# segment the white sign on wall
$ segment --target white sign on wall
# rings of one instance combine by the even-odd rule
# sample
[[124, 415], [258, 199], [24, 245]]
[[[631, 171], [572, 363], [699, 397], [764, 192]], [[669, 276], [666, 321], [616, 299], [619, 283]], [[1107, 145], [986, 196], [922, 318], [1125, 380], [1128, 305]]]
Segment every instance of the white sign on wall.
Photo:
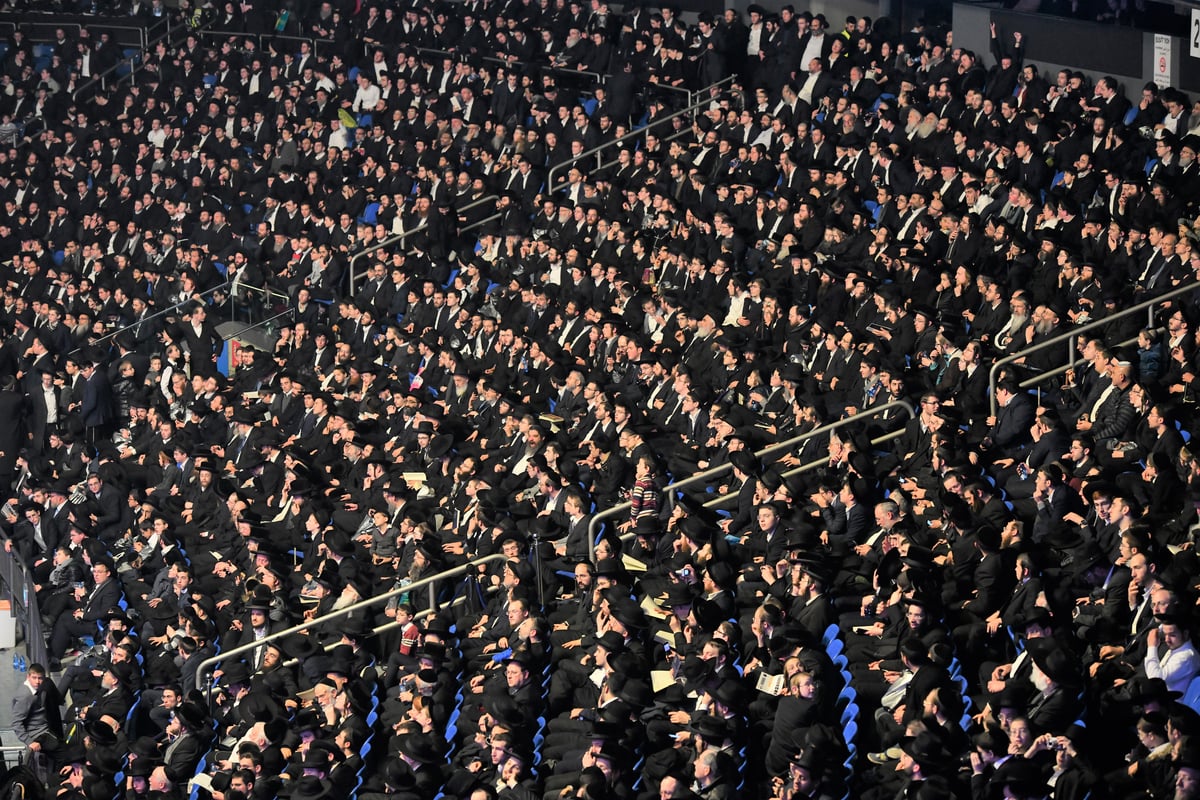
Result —
[[1200, 9], [1194, 8], [1191, 11], [1191, 20], [1189, 36], [1190, 49], [1190, 55], [1196, 58], [1200, 58]]
[[1154, 34], [1153, 60], [1153, 81], [1159, 86], [1164, 88], [1172, 84], [1171, 64], [1172, 48], [1171, 36], [1164, 34]]

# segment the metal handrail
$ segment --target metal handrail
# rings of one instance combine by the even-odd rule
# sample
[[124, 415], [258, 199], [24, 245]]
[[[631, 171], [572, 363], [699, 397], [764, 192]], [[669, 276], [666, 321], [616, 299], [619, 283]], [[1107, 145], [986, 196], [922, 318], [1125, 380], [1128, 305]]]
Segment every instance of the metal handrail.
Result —
[[[146, 25], [119, 24], [130, 17], [101, 17], [90, 19], [86, 22], [61, 20], [55, 15], [47, 13], [43, 16], [32, 14], [23, 19], [20, 28], [25, 35], [29, 43], [41, 45], [54, 42], [53, 31], [60, 28], [69, 33], [73, 32], [74, 38], [78, 39], [81, 32], [85, 27], [97, 34], [104, 32], [131, 31], [137, 35], [137, 41], [129, 44], [125, 38], [113, 36], [113, 43], [120, 47], [143, 47], [154, 29], [165, 23], [165, 18], [159, 18]], [[16, 29], [15, 23], [2, 23], [12, 25]]]
[[256, 650], [260, 647], [351, 614], [377, 604], [426, 587], [430, 587], [431, 604], [436, 603], [436, 587], [440, 581], [470, 572], [479, 566], [509, 560], [505, 555], [497, 553], [476, 558], [466, 563], [414, 581], [406, 585], [327, 613], [321, 616], [268, 635], [255, 641], [219, 653], [201, 662], [196, 671], [196, 686], [206, 686], [211, 706], [212, 680], [201, 680], [205, 674], [211, 674], [216, 666], [226, 659]]
[[236, 280], [230, 280], [230, 293], [228, 301], [230, 308], [230, 322], [236, 323], [239, 309], [238, 293], [242, 291], [263, 295], [260, 302], [264, 308], [268, 308], [273, 298], [284, 302], [284, 309], [265, 318], [251, 322], [251, 316], [247, 317], [245, 326], [232, 333], [222, 335], [222, 340], [226, 342], [240, 337], [248, 332], [267, 325], [277, 320], [291, 315], [294, 310], [291, 297], [285, 292], [279, 291], [268, 286], [257, 286], [240, 282]]
[[264, 53], [264, 42], [280, 40], [302, 42], [307, 42], [313, 49], [314, 56], [317, 41], [327, 41], [313, 37], [297, 36], [288, 34], [243, 32], [215, 29], [210, 27], [198, 35], [202, 41], [206, 39], [221, 40], [235, 39], [242, 40], [249, 38], [255, 40], [259, 53]]
[[694, 91], [683, 86], [674, 86], [655, 82], [646, 84], [647, 88], [656, 91], [665, 91], [682, 93], [685, 99], [685, 104], [691, 104], [694, 99]]
[[233, 339], [239, 338], [248, 332], [269, 324], [280, 318], [285, 317], [291, 314], [294, 309], [288, 308], [283, 311], [276, 313], [269, 317], [247, 325], [230, 334], [222, 336], [222, 340], [227, 342]]
[[[114, 24], [106, 22], [98, 22], [87, 26], [101, 32], [121, 30], [137, 32], [141, 49], [144, 50], [148, 47], [148, 40], [151, 29], [163, 24], [166, 24], [164, 18], [159, 19], [147, 26], [123, 25]], [[168, 31], [170, 26], [167, 25]]]
[[[828, 463], [828, 458], [822, 458], [807, 463], [781, 473], [781, 478], [789, 478], [821, 467]], [[905, 431], [901, 429], [869, 440], [872, 446], [888, 442], [901, 437]], [[736, 493], [727, 493], [705, 503], [704, 508], [719, 508], [731, 499], [736, 497]], [[851, 423], [856, 420], [853, 418], [847, 418], [839, 422]]]
[[291, 297], [286, 293], [267, 286], [258, 286], [230, 279], [231, 289], [242, 290], [250, 292], [255, 292], [264, 295], [264, 300], [269, 300], [273, 297], [287, 302], [291, 302]]
[[91, 30], [132, 30], [144, 32], [148, 35], [150, 31], [163, 24], [169, 24], [170, 20], [169, 16], [153, 18], [144, 25], [123, 25], [132, 18], [127, 15], [99, 15], [72, 13], [63, 14], [46, 10], [0, 11], [0, 29], [7, 27], [14, 29], [20, 28], [30, 43], [45, 43], [53, 41], [53, 38], [42, 38], [43, 31], [52, 34], [53, 29], [62, 28], [67, 32], [74, 28], [77, 39], [80, 30], [86, 27]]
[[[79, 22], [54, 22], [53, 16], [48, 15], [49, 19], [41, 20], [34, 18], [22, 22], [20, 29], [26, 37], [28, 43], [37, 44], [48, 44], [55, 41], [52, 34], [47, 38], [40, 38], [38, 31], [43, 27], [48, 30], [61, 28], [67, 33], [71, 33], [73, 28], [74, 39], [78, 40], [84, 25]], [[17, 27], [16, 23], [10, 22], [3, 22], [4, 25], [11, 25], [15, 33]]]
[[[1064, 374], [1075, 367], [1075, 364], [1069, 363], [1056, 368], [1039, 373], [1018, 383], [1018, 387], [1023, 390], [1031, 388], [1048, 380]], [[1113, 348], [1123, 348], [1138, 342], [1138, 335], [1111, 345]], [[1157, 329], [1161, 332], [1163, 328]]]
[[26, 655], [31, 663], [47, 664], [47, 632], [43, 630], [43, 625], [36, 592], [33, 587], [35, 583], [25, 564], [14, 550], [10, 551], [0, 550], [0, 579], [10, 600], [12, 613], [23, 623]]
[[397, 244], [412, 235], [427, 229], [428, 225], [427, 221], [423, 221], [411, 230], [405, 231], [379, 241], [351, 257], [349, 264], [349, 295], [354, 295], [358, 277], [356, 273], [356, 266], [360, 259], [387, 247]]
[[[618, 147], [618, 155], [611, 160], [599, 162], [593, 169], [593, 174], [599, 174], [612, 167], [619, 165], [620, 161], [620, 157], [619, 153], [622, 148]], [[690, 132], [689, 129], [684, 129], [660, 138], [660, 143], [665, 145], [670, 143]], [[569, 184], [569, 180], [565, 180], [557, 186], [549, 186], [547, 190], [546, 194], [550, 195], [561, 190], [566, 188]], [[615, 146], [616, 141], [615, 139], [608, 143], [610, 146]]]
[[[24, 755], [27, 749], [25, 745], [6, 745], [0, 747], [0, 762], [6, 768], [11, 768], [9, 764], [9, 755], [16, 755], [15, 764], [19, 765], [23, 763]], [[12, 731], [12, 728], [6, 730]]]
[[[409, 623], [392, 620], [373, 628], [367, 636], [377, 636], [381, 633], [400, 627]], [[413, 615], [412, 621], [418, 623], [428, 617], [433, 616], [436, 612], [430, 609], [425, 609]], [[459, 595], [447, 604], [444, 608], [456, 608], [467, 600], [466, 595]], [[292, 658], [282, 662], [282, 666], [290, 668], [299, 665], [300, 658]], [[330, 642], [321, 648], [327, 653], [331, 651], [338, 646], [339, 642]]]
[[1146, 310], [1148, 314], [1148, 327], [1154, 327], [1154, 308], [1167, 301], [1200, 289], [1200, 283], [1191, 281], [1152, 298], [1094, 321], [1074, 327], [1067, 331], [997, 360], [992, 365], [989, 371], [989, 393], [990, 415], [995, 416], [998, 408], [995, 394], [1000, 370], [1003, 366], [1013, 363], [1034, 353], [1068, 342], [1068, 361], [1072, 366], [1075, 362], [1076, 352], [1074, 340], [1081, 334], [1104, 327], [1116, 320]]
[[[427, 229], [427, 222], [422, 222], [411, 230], [402, 232], [381, 240], [351, 257], [348, 267], [349, 290], [350, 296], [354, 294], [358, 278], [356, 271], [358, 262], [364, 257], [373, 253], [401, 242], [409, 236]], [[456, 214], [491, 203], [495, 203], [498, 199], [498, 195], [488, 195], [454, 210]]]
[[[895, 400], [819, 427], [781, 442], [768, 446], [754, 454], [760, 460], [843, 426], [898, 408], [907, 412], [910, 419], [917, 415], [913, 406], [907, 400]], [[601, 522], [628, 511], [632, 506], [631, 502], [626, 501], [599, 512], [592, 517], [588, 528], [589, 560], [594, 561], [594, 551], [597, 531]], [[678, 490], [719, 476], [732, 470], [732, 464], [728, 462], [699, 472], [663, 487], [661, 491]], [[630, 533], [620, 537], [622, 541], [632, 538], [634, 534]]]
[[[622, 135], [583, 152], [575, 159], [552, 166], [547, 172], [546, 185], [549, 191], [554, 191], [555, 177], [561, 170], [600, 152], [610, 147], [617, 146], [625, 139], [635, 139], [645, 134], [645, 129], [653, 125], [657, 126], [692, 112], [711, 101], [706, 97], [691, 103], [681, 109], [660, 119], [653, 120], [646, 125], [630, 131]], [[698, 91], [698, 94], [708, 95], [713, 89], [733, 80], [733, 75]]]
[[500, 213], [496, 213], [465, 225], [458, 231], [461, 234], [474, 229], [479, 228], [488, 223], [501, 218], [504, 215]]
[[[114, 73], [123, 66], [127, 65], [131, 68], [128, 74], [118, 79], [117, 83], [127, 78], [131, 79], [145, 65], [151, 48], [166, 39], [171, 37], [173, 32], [171, 27], [168, 23], [166, 31], [145, 44], [141, 49], [141, 53], [137, 56], [121, 59], [115, 64], [98, 75], [93, 75], [92, 79], [82, 86], [76, 88], [71, 96], [72, 102], [77, 102], [81, 93], [99, 83], [105, 89], [104, 82], [110, 73]], [[187, 33], [203, 34], [208, 25], [195, 29], [189, 29], [186, 25], [179, 29]]]
[[[588, 77], [598, 82], [603, 75], [599, 72], [584, 70], [574, 70], [561, 67], [554, 67], [547, 64], [536, 64], [541, 73], [553, 73], [565, 77]], [[526, 70], [536, 65], [518, 60], [511, 61], [497, 56], [483, 55], [479, 57], [481, 61], [490, 62], [498, 66], [517, 71]], [[444, 58], [453, 58], [457, 55], [449, 51], [433, 48], [419, 47], [414, 49], [419, 53], [426, 53], [440, 56]]]
[[72, 101], [76, 102], [83, 91], [90, 88], [99, 83], [102, 89], [104, 82], [110, 74], [114, 73], [123, 67], [128, 66], [132, 71], [138, 63], [144, 63], [145, 59], [140, 57], [146, 52], [143, 50], [141, 54], [126, 58], [122, 58], [105, 70], [92, 76], [90, 80], [81, 86], [76, 88], [72, 94]]
[[209, 296], [227, 289], [231, 286], [232, 281], [226, 281], [218, 286], [196, 295], [190, 297], [166, 308], [159, 310], [145, 318], [132, 323], [104, 335], [91, 344], [98, 345], [123, 333], [141, 324], [157, 319]]

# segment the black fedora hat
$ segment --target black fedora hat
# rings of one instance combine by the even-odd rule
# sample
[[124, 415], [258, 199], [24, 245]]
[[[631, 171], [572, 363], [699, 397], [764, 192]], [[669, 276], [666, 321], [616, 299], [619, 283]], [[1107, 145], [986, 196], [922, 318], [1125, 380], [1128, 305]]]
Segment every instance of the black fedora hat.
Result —
[[528, 725], [528, 720], [520, 704], [508, 695], [492, 694], [484, 696], [484, 707], [487, 713], [501, 726], [509, 730], [519, 729]]
[[604, 648], [610, 656], [618, 655], [627, 651], [624, 639], [621, 635], [615, 631], [607, 631], [596, 640], [595, 646]]
[[209, 717], [202, 706], [196, 703], [190, 701], [186, 701], [178, 707], [176, 714], [183, 724], [193, 730], [199, 731], [207, 727], [209, 721]]
[[157, 743], [154, 738], [147, 736], [141, 736], [134, 740], [130, 746], [130, 753], [138, 759], [151, 760], [162, 757]]
[[103, 746], [108, 746], [115, 745], [118, 741], [117, 733], [109, 724], [101, 719], [91, 719], [86, 722], [85, 727], [86, 734], [94, 745]]
[[1041, 768], [1038, 763], [1022, 758], [1010, 758], [997, 768], [990, 782], [993, 786], [1008, 787], [1015, 797], [1044, 797], [1048, 788]]
[[319, 648], [318, 644], [309, 636], [302, 634], [295, 634], [284, 638], [277, 642], [286, 657], [302, 660], [316, 654]]
[[293, 786], [290, 796], [293, 800], [322, 800], [330, 795], [332, 787], [329, 781], [309, 774], [298, 779]]
[[1073, 687], [1080, 684], [1080, 678], [1075, 660], [1056, 642], [1052, 639], [1047, 638], [1033, 639], [1026, 646], [1036, 667], [1048, 678], [1056, 684], [1067, 687]]
[[924, 766], [932, 766], [944, 761], [948, 758], [948, 754], [937, 737], [928, 732], [923, 732], [915, 736], [905, 737], [901, 742], [900, 746], [903, 751], [920, 764]]
[[1183, 697], [1183, 693], [1169, 690], [1165, 681], [1161, 678], [1136, 677], [1130, 681], [1129, 697], [1135, 705], [1146, 705], [1154, 702], [1163, 705]]
[[638, 712], [653, 703], [653, 693], [649, 684], [641, 680], [626, 680], [616, 692], [617, 698], [627, 703]]
[[428, 736], [421, 734], [409, 734], [398, 738], [398, 747], [401, 755], [420, 764], [431, 764], [440, 762], [442, 757], [432, 739]]
[[691, 732], [710, 742], [720, 743], [729, 738], [731, 732], [729, 725], [725, 719], [709, 714], [705, 714], [687, 727]]
[[637, 630], [645, 628], [647, 624], [644, 612], [636, 602], [629, 598], [618, 598], [609, 601], [610, 615], [628, 629]]
[[384, 768], [384, 780], [387, 786], [398, 793], [415, 788], [415, 777], [410, 766], [402, 759], [389, 759]]
[[236, 684], [243, 685], [247, 685], [250, 680], [250, 671], [247, 665], [242, 661], [238, 660], [224, 665], [222, 671], [221, 682], [227, 686], [231, 686]]

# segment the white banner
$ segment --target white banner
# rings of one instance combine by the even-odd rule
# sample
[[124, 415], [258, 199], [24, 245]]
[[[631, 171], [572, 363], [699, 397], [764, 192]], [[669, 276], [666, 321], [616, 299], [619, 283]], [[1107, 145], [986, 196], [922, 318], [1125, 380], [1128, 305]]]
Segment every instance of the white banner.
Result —
[[1154, 46], [1153, 81], [1161, 87], [1166, 87], [1172, 84], [1171, 59], [1172, 55], [1172, 40], [1170, 36], [1165, 34], [1154, 34]]

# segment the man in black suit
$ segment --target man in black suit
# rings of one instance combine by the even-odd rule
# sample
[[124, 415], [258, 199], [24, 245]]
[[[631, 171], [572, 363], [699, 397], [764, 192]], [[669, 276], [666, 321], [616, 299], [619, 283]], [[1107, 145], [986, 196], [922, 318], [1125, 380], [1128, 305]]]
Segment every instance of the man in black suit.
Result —
[[87, 480], [88, 496], [85, 507], [90, 519], [91, 527], [96, 537], [108, 543], [124, 535], [120, 525], [122, 517], [121, 498], [115, 487], [107, 486], [99, 475], [91, 475]]
[[591, 559], [588, 528], [590, 527], [591, 515], [585, 512], [584, 501], [578, 492], [572, 490], [567, 495], [563, 503], [563, 512], [549, 512], [552, 519], [565, 529], [565, 537], [555, 543], [554, 547], [557, 558], [551, 563], [555, 569], [573, 569], [574, 564]]
[[912, 672], [912, 676], [906, 687], [901, 702], [893, 709], [881, 707], [875, 711], [876, 727], [882, 744], [889, 747], [899, 741], [908, 723], [922, 717], [925, 700], [933, 690], [952, 685], [948, 675], [943, 668], [931, 663], [925, 643], [918, 637], [911, 637], [901, 644], [899, 654], [906, 671]]
[[163, 778], [177, 784], [183, 783], [194, 776], [196, 767], [209, 745], [209, 728], [207, 716], [201, 707], [191, 702], [185, 702], [179, 707], [166, 731], [168, 743], [163, 753], [163, 765], [156, 768], [155, 773], [161, 772]]
[[997, 456], [1013, 458], [1031, 438], [1030, 429], [1035, 417], [1035, 408], [1029, 396], [1018, 388], [1015, 381], [1005, 380], [996, 386], [997, 414], [987, 418], [986, 423], [989, 427], [980, 447]]
[[1034, 488], [1033, 476], [1037, 469], [1062, 457], [1070, 445], [1070, 440], [1060, 420], [1049, 412], [1037, 417], [1031, 429], [1032, 444], [1018, 452], [1014, 457], [997, 459], [992, 463], [992, 470], [996, 478], [996, 484], [1005, 490], [1010, 499], [1026, 499], [1032, 496]]
[[30, 381], [31, 386], [27, 389], [27, 404], [31, 414], [29, 449], [33, 455], [40, 455], [45, 451], [49, 434], [57, 429], [58, 423], [64, 420], [65, 410], [59, 406], [58, 388], [54, 386], [53, 369], [40, 371], [36, 379]]
[[76, 608], [71, 613], [60, 616], [55, 623], [50, 637], [49, 648], [51, 660], [49, 665], [50, 671], [56, 671], [63, 656], [78, 637], [93, 635], [98, 632], [98, 623], [112, 607], [117, 605], [121, 597], [120, 584], [114, 579], [115, 565], [110, 559], [105, 558], [96, 561], [91, 569], [95, 584], [89, 592], [81, 587], [75, 589], [74, 597]]
[[224, 343], [214, 324], [209, 320], [206, 306], [198, 302], [171, 334], [173, 340], [177, 340], [191, 354], [190, 363], [193, 371], [206, 376], [215, 372], [217, 358], [224, 347]]
[[818, 508], [823, 526], [821, 533], [822, 540], [830, 550], [832, 555], [841, 556], [865, 538], [873, 522], [871, 510], [859, 500], [853, 481], [847, 480], [838, 488], [828, 485], [819, 486], [811, 498]]
[[798, 589], [798, 595], [792, 604], [789, 613], [791, 619], [815, 638], [820, 638], [828, 627], [836, 621], [833, 607], [825, 589], [831, 582], [830, 575], [823, 565], [805, 561], [799, 565], [803, 573]]
[[89, 444], [95, 444], [98, 439], [102, 438], [113, 419], [113, 401], [111, 385], [104, 370], [99, 363], [93, 362], [85, 366], [83, 372], [85, 380], [80, 411], [86, 431], [86, 439]]
[[966, 622], [956, 627], [953, 633], [964, 662], [977, 666], [987, 655], [989, 651], [1007, 641], [1007, 635], [1002, 631], [1005, 626], [1018, 627], [1036, 608], [1043, 589], [1042, 581], [1036, 570], [1032, 557], [1027, 553], [1023, 553], [1016, 558], [1015, 569], [1016, 584], [1001, 607], [995, 610], [984, 619]]
[[6, 530], [6, 534], [11, 540], [26, 564], [32, 570], [38, 564], [51, 559], [59, 540], [57, 526], [51, 525], [44, 515], [43, 507], [34, 500], [23, 505], [24, 518], [13, 525], [11, 531]]
[[1028, 646], [1033, 665], [1031, 680], [1038, 691], [1029, 701], [1024, 715], [1035, 730], [1062, 730], [1077, 716], [1080, 710], [1077, 698], [1079, 689], [1082, 684], [1075, 659], [1051, 636], [1030, 641]]
[[1083, 504], [1076, 491], [1071, 487], [1065, 484], [1063, 471], [1057, 463], [1049, 463], [1038, 469], [1035, 479], [1035, 488], [1032, 498], [1037, 507], [1032, 534], [1032, 540], [1039, 544], [1053, 538], [1064, 524], [1064, 518], [1071, 514], [1081, 515], [1085, 510]]

